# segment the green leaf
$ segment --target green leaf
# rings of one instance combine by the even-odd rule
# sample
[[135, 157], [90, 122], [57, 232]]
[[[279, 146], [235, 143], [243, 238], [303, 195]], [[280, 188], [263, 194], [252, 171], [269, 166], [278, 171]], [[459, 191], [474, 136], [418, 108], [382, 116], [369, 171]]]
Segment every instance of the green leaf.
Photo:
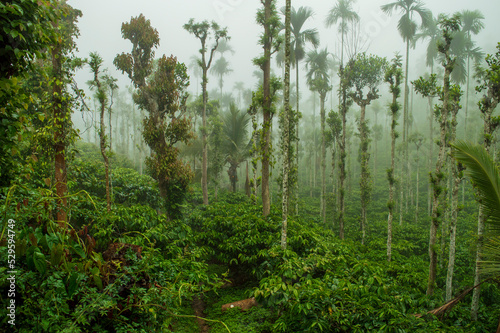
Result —
[[[75, 292], [78, 286], [77, 281], [78, 274], [76, 273], [72, 273], [69, 279], [68, 284], [67, 293], [69, 298], [70, 296], [70, 299]], [[102, 282], [101, 284], [101, 290], [102, 288]]]
[[42, 253], [38, 247], [37, 246], [34, 250], [33, 257], [33, 261], [36, 268], [41, 274], [45, 274], [47, 270], [47, 264], [45, 259], [45, 255]]

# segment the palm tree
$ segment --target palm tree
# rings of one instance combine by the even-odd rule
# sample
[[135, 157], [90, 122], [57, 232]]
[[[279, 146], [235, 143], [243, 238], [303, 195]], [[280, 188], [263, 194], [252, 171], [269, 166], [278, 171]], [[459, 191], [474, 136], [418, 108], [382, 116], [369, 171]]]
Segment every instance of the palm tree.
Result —
[[420, 32], [416, 34], [414, 39], [415, 41], [428, 39], [428, 42], [426, 52], [426, 65], [431, 68], [431, 74], [435, 73], [434, 72], [434, 62], [437, 57], [439, 53], [437, 47], [438, 41], [440, 41], [442, 36], [438, 23], [438, 18], [435, 18], [431, 15], [426, 25], [421, 27]]
[[[299, 62], [304, 59], [306, 53], [305, 46], [309, 42], [315, 49], [319, 44], [319, 35], [316, 28], [302, 30], [305, 22], [313, 16], [313, 12], [311, 8], [301, 6], [297, 11], [292, 6], [290, 15], [291, 37], [290, 47], [291, 55], [290, 53], [291, 61], [294, 65], [296, 73], [295, 87], [296, 89], [296, 111], [298, 115], [300, 111], [299, 104]], [[299, 134], [299, 122], [296, 123], [296, 138], [297, 136], [295, 155], [296, 153], [296, 165], [298, 168], [299, 162], [299, 156], [298, 152], [299, 146], [298, 142]], [[296, 214], [298, 214], [298, 184], [297, 182], [295, 191], [296, 201]], [[284, 13], [283, 8], [282, 11]]]
[[235, 51], [234, 50], [230, 44], [228, 40], [221, 40], [217, 49], [216, 52], [220, 53], [221, 57], [224, 57], [224, 53], [228, 52], [234, 55]]
[[238, 101], [239, 107], [242, 107], [243, 98], [242, 97], [244, 90], [245, 92], [245, 87], [243, 82], [241, 81], [239, 81], [234, 83], [233, 89], [238, 91]]
[[402, 139], [405, 150], [404, 148], [405, 161], [408, 161], [408, 144], [407, 139], [409, 127], [408, 114], [408, 101], [409, 93], [408, 78], [409, 56], [410, 45], [414, 44], [416, 34], [418, 25], [414, 19], [415, 15], [420, 17], [421, 24], [422, 28], [428, 25], [432, 18], [431, 12], [426, 8], [420, 0], [395, 0], [397, 1], [381, 6], [381, 8], [386, 14], [391, 15], [393, 11], [399, 11], [402, 15], [398, 22], [398, 30], [406, 45], [405, 83], [403, 105], [403, 131]]
[[196, 88], [197, 86], [196, 96], [200, 95], [199, 94], [199, 80], [202, 76], [202, 70], [200, 65], [199, 64], [201, 60], [196, 55], [192, 55], [190, 58], [189, 67], [192, 71], [193, 75], [196, 79]]
[[329, 79], [329, 61], [328, 61], [330, 53], [329, 53], [326, 48], [320, 51], [314, 50], [307, 53], [306, 63], [306, 67], [308, 71], [306, 76], [308, 85], [312, 91], [318, 91], [320, 98], [321, 133], [321, 169], [322, 179], [321, 202], [321, 213], [324, 224], [326, 221], [326, 152], [325, 129], [326, 120], [325, 115], [325, 101], [327, 92], [332, 89]]
[[337, 4], [330, 10], [325, 21], [326, 26], [329, 27], [336, 24], [340, 21], [340, 24], [338, 30], [341, 34], [341, 54], [340, 65], [343, 66], [344, 43], [345, 35], [348, 30], [348, 23], [351, 22], [351, 23], [359, 21], [359, 15], [352, 9], [352, 5], [355, 0], [338, 0]]
[[462, 25], [461, 34], [463, 34], [464, 39], [465, 55], [467, 60], [466, 77], [467, 75], [466, 84], [466, 92], [465, 115], [464, 127], [465, 129], [465, 134], [467, 130], [468, 106], [469, 99], [470, 59], [473, 58], [477, 62], [485, 56], [480, 52], [479, 48], [474, 48], [474, 44], [471, 38], [471, 34], [476, 35], [484, 28], [484, 23], [481, 21], [484, 20], [484, 15], [480, 11], [476, 10], [472, 11], [468, 10], [463, 10], [460, 14]]
[[251, 145], [251, 141], [248, 140], [248, 124], [250, 119], [247, 113], [239, 111], [234, 104], [230, 104], [229, 112], [223, 117], [223, 130], [226, 138], [225, 142], [224, 150], [226, 157], [226, 159], [229, 164], [228, 174], [231, 182], [233, 192], [236, 192], [237, 174], [237, 169], [241, 163], [248, 158]]
[[216, 75], [220, 78], [219, 79], [220, 99], [222, 100], [223, 78], [234, 70], [229, 67], [229, 63], [224, 57], [220, 57], [222, 58], [217, 59], [211, 69], [210, 68], [211, 73]]
[[[438, 24], [439, 18], [434, 18], [432, 15], [426, 26], [422, 27], [421, 32], [415, 36], [415, 40], [424, 39], [428, 39], [426, 58], [426, 63], [431, 69], [431, 75], [434, 74], [434, 61], [438, 58], [439, 52], [437, 47], [438, 43], [442, 41], [442, 33]], [[431, 170], [433, 158], [433, 150], [435, 143], [433, 139], [433, 104], [434, 96], [430, 94], [427, 98], [429, 107], [428, 111], [429, 127], [429, 140], [428, 163], [428, 170]], [[427, 191], [428, 211], [430, 215], [431, 212], [431, 198], [432, 200], [431, 185], [429, 181]]]

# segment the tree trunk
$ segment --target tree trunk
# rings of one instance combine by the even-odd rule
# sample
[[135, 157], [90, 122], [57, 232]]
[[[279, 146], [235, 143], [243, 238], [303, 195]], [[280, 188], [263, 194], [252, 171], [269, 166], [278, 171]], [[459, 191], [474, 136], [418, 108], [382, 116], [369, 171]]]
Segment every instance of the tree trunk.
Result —
[[326, 92], [320, 92], [320, 101], [321, 135], [321, 175], [322, 179], [321, 190], [321, 214], [323, 223], [326, 223], [326, 153], [325, 130], [325, 102]]
[[207, 93], [207, 69], [205, 65], [203, 69], [202, 90], [203, 98], [202, 121], [202, 128], [203, 126], [202, 135], [202, 186], [203, 204], [208, 206], [208, 175], [207, 171], [208, 165], [208, 152], [206, 126], [207, 126], [206, 117]]
[[56, 202], [56, 220], [60, 227], [66, 228], [67, 216], [66, 208], [67, 206], [67, 171], [65, 154], [66, 128], [69, 116], [63, 106], [62, 89], [62, 81], [61, 46], [59, 43], [52, 51], [52, 62], [54, 82], [52, 88], [52, 96], [54, 124], [54, 147], [55, 153], [54, 158], [55, 182], [56, 194], [58, 198]]
[[296, 172], [295, 195], [295, 215], [299, 216], [299, 118], [300, 120], [299, 113], [299, 102], [300, 98], [299, 93], [299, 74], [298, 59], [296, 59], [296, 112], [297, 116], [296, 125], [296, 138], [295, 147], [296, 167], [297, 171]]
[[447, 145], [446, 137], [449, 98], [450, 80], [451, 72], [453, 68], [453, 63], [449, 57], [449, 51], [447, 50], [445, 54], [446, 58], [443, 89], [443, 103], [440, 118], [440, 139], [438, 159], [436, 165], [436, 169], [433, 175], [431, 175], [431, 179], [433, 186], [433, 197], [431, 223], [429, 242], [429, 254], [430, 260], [428, 285], [426, 295], [433, 295], [435, 285], [437, 269], [437, 250], [436, 252], [437, 232], [440, 221], [440, 216], [441, 204], [440, 199], [442, 195], [442, 190], [441, 185], [445, 177], [442, 172], [445, 161], [445, 156]]
[[347, 97], [345, 84], [343, 76], [344, 69], [341, 64], [340, 75], [341, 79], [340, 88], [341, 107], [342, 127], [342, 134], [340, 146], [339, 167], [339, 211], [339, 238], [344, 240], [344, 230], [345, 198], [346, 160], [346, 136], [347, 126], [346, 122], [347, 108]]
[[[105, 183], [106, 193], [107, 211], [110, 212], [111, 210], [110, 183], [109, 178], [109, 160], [106, 151], [105, 129], [104, 116], [105, 110], [105, 106], [104, 101], [101, 101], [100, 120], [100, 147], [101, 153], [103, 157], [105, 169]], [[101, 89], [99, 84], [99, 89]]]
[[287, 244], [287, 234], [288, 214], [289, 188], [288, 190], [289, 160], [289, 129], [290, 107], [289, 99], [290, 93], [290, 32], [291, 0], [286, 0], [285, 21], [285, 66], [284, 89], [284, 110], [283, 133], [283, 168], [282, 191], [283, 195], [282, 200], [282, 220], [281, 243], [281, 248], [286, 250]]
[[[271, 139], [270, 135], [271, 125], [271, 107], [270, 84], [271, 45], [271, 39], [270, 37], [264, 41], [264, 54], [265, 60], [262, 68], [263, 70], [263, 120], [262, 137], [263, 141], [262, 164], [262, 180], [261, 187], [262, 193], [263, 215], [266, 216], [270, 214], [270, 192], [269, 188], [270, 162], [271, 153], [270, 149]], [[266, 36], [270, 36], [271, 33], [269, 24], [269, 20], [271, 16], [271, 8], [272, 0], [265, 0], [265, 5], [264, 14], [265, 18], [264, 35]]]
[[366, 104], [362, 103], [361, 105], [361, 110], [358, 129], [360, 137], [360, 145], [361, 167], [360, 165], [361, 173], [360, 185], [361, 195], [361, 222], [362, 240], [362, 244], [364, 244], [366, 236], [367, 221], [366, 220], [366, 212], [370, 194], [369, 181], [370, 176], [369, 171], [369, 163], [368, 142], [367, 123], [365, 119]]

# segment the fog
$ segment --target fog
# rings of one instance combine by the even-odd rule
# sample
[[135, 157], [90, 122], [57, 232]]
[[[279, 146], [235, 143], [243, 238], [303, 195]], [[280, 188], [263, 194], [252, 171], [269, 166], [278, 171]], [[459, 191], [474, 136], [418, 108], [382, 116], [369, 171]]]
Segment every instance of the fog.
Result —
[[[225, 55], [233, 71], [224, 79], [224, 92], [231, 92], [234, 82], [241, 81], [245, 83], [246, 88], [254, 88], [257, 80], [252, 73], [258, 68], [252, 64], [252, 59], [263, 52], [257, 42], [261, 29], [255, 22], [256, 11], [261, 6], [260, 1], [240, 0], [172, 0], [168, 1], [152, 0], [137, 1], [133, 0], [70, 0], [69, 4], [81, 10], [83, 14], [79, 21], [80, 35], [77, 41], [79, 56], [86, 57], [91, 52], [97, 51], [104, 59], [104, 67], [109, 68], [111, 74], [118, 78], [120, 87], [130, 85], [129, 78], [116, 71], [112, 62], [117, 53], [130, 51], [130, 43], [122, 38], [120, 32], [121, 24], [142, 13], [158, 31], [160, 36], [160, 46], [156, 52], [156, 56], [173, 54], [179, 61], [189, 64], [191, 56], [198, 55], [199, 41], [182, 28], [193, 17], [195, 21], [212, 20], [227, 28], [231, 38], [230, 44], [236, 53]], [[398, 51], [404, 56], [405, 45], [397, 30], [398, 12], [389, 17], [381, 11], [380, 6], [390, 1], [384, 0], [358, 0], [354, 5], [354, 9], [358, 12], [361, 20], [360, 32], [366, 43], [367, 52], [390, 58]], [[465, 9], [481, 11], [485, 17], [485, 28], [474, 39], [486, 54], [491, 53], [499, 40], [500, 22], [497, 17], [500, 13], [498, 1], [488, 0], [467, 1], [463, 0], [455, 1], [424, 1], [435, 17], [439, 13], [451, 14]], [[340, 55], [340, 37], [336, 27], [325, 28], [325, 17], [337, 1], [308, 0], [293, 0], [292, 7], [309, 6], [314, 10], [314, 17], [306, 22], [305, 28], [318, 28], [321, 48], [327, 47], [330, 52]], [[415, 49], [410, 52], [410, 81], [425, 72], [425, 42], [418, 42]], [[78, 73], [77, 80], [82, 89], [87, 87], [85, 83], [90, 77], [90, 72], [84, 69]], [[217, 80], [210, 74], [208, 90], [217, 88]], [[190, 90], [195, 94], [197, 90], [196, 80], [192, 77]], [[304, 84], [301, 89], [303, 98], [310, 94]], [[278, 8], [284, 6], [285, 0], [278, 1]], [[275, 72], [280, 73], [280, 69], [275, 67]]]

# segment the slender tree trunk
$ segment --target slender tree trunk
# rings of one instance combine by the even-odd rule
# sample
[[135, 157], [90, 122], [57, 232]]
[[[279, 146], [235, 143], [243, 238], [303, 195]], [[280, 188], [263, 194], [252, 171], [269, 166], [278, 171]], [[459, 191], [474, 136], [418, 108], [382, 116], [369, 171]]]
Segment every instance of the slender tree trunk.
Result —
[[298, 59], [296, 59], [296, 65], [295, 63], [296, 73], [296, 112], [297, 116], [296, 125], [296, 140], [295, 144], [296, 170], [295, 197], [295, 213], [298, 217], [299, 213], [299, 117], [300, 111], [299, 106], [299, 102], [300, 98], [299, 93], [299, 74]]
[[450, 75], [453, 68], [453, 62], [449, 55], [449, 44], [445, 54], [446, 59], [444, 65], [445, 68], [443, 90], [443, 103], [440, 118], [440, 139], [438, 159], [436, 165], [436, 169], [433, 175], [431, 175], [431, 179], [433, 186], [433, 198], [431, 224], [429, 242], [429, 255], [430, 259], [428, 284], [427, 289], [427, 295], [433, 295], [434, 291], [437, 271], [437, 253], [436, 249], [437, 237], [437, 232], [440, 221], [440, 217], [442, 190], [441, 185], [443, 181], [446, 181], [442, 171], [445, 161], [445, 155], [447, 147], [446, 135], [449, 106]]
[[61, 46], [59, 43], [52, 51], [52, 64], [54, 81], [52, 87], [52, 103], [54, 122], [54, 147], [55, 151], [54, 160], [56, 194], [58, 198], [56, 202], [56, 220], [60, 227], [66, 228], [67, 216], [66, 208], [67, 206], [67, 173], [65, 149], [66, 134], [69, 116], [63, 106], [62, 89], [62, 81]]
[[[207, 125], [206, 115], [207, 97], [207, 69], [204, 65], [202, 76], [203, 74], [202, 83], [203, 106], [202, 113], [202, 128], [203, 126], [202, 135], [202, 188], [203, 204], [208, 206], [208, 154], [207, 135], [206, 131]], [[204, 59], [204, 53], [203, 55], [203, 61]]]
[[321, 174], [322, 178], [321, 193], [321, 214], [323, 223], [326, 223], [326, 153], [325, 130], [325, 101], [326, 93], [320, 92], [320, 107], [321, 129]]
[[342, 132], [340, 147], [339, 168], [339, 211], [339, 235], [340, 239], [344, 239], [345, 200], [345, 190], [346, 168], [346, 136], [347, 126], [346, 122], [347, 110], [347, 97], [344, 79], [343, 75], [344, 70], [341, 64], [340, 75], [340, 94], [341, 102]]
[[[428, 97], [429, 109], [429, 145], [428, 166], [428, 170], [432, 170], [433, 152], [434, 143], [433, 134], [433, 99], [432, 97]], [[432, 213], [432, 187], [430, 182], [428, 182], [428, 211], [429, 217]]]
[[105, 169], [105, 183], [106, 193], [107, 211], [110, 212], [111, 210], [110, 183], [109, 178], [109, 160], [106, 151], [105, 129], [104, 116], [105, 110], [105, 106], [104, 101], [101, 101], [100, 120], [100, 147], [101, 153], [103, 157]]
[[360, 145], [361, 167], [360, 165], [361, 171], [360, 187], [361, 191], [361, 220], [362, 240], [362, 244], [364, 244], [366, 236], [367, 223], [366, 216], [370, 193], [370, 189], [369, 180], [370, 182], [369, 163], [368, 142], [369, 140], [367, 130], [367, 123], [365, 119], [366, 104], [361, 104], [361, 110], [359, 122]]
[[[262, 182], [261, 187], [262, 193], [263, 215], [266, 216], [270, 214], [270, 196], [269, 185], [270, 163], [271, 152], [270, 149], [271, 113], [270, 79], [271, 49], [271, 38], [269, 37], [264, 41], [264, 56], [265, 60], [262, 69], [263, 67], [263, 123], [262, 134], [263, 142], [262, 165]], [[264, 36], [270, 36], [271, 33], [269, 23], [268, 23], [271, 16], [271, 8], [272, 0], [265, 0], [265, 5], [264, 14], [266, 23], [264, 29], [265, 29]]]
[[289, 156], [289, 129], [290, 107], [289, 96], [290, 98], [290, 32], [291, 0], [286, 0], [285, 19], [285, 64], [284, 87], [284, 110], [283, 133], [283, 168], [282, 191], [283, 195], [282, 200], [282, 220], [281, 243], [281, 248], [286, 250], [287, 244], [288, 207], [289, 198], [288, 196]]

